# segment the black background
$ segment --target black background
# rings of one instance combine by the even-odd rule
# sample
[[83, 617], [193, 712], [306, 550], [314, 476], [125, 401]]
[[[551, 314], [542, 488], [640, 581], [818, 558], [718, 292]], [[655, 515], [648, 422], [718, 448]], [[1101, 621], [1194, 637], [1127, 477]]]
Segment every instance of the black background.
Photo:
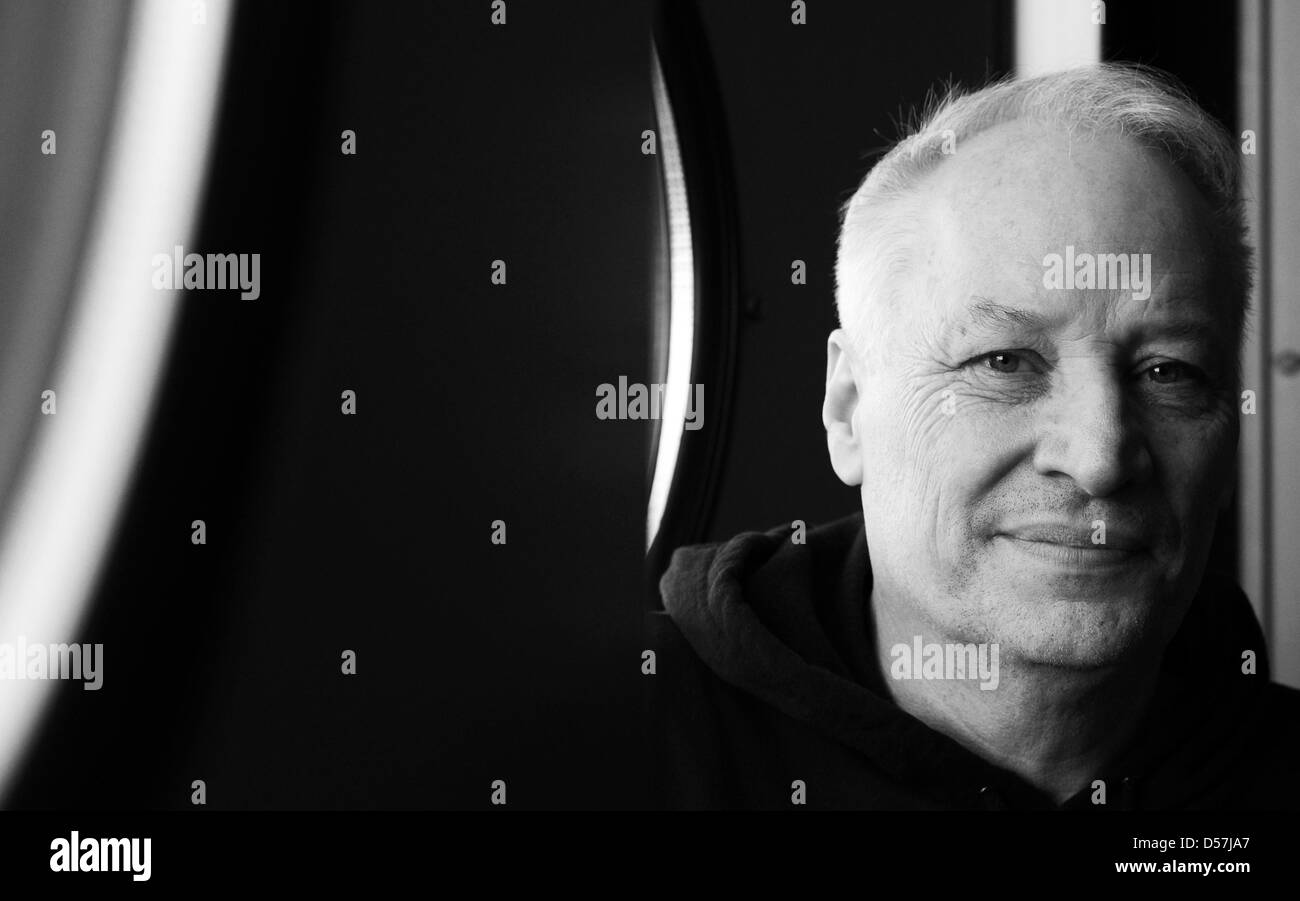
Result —
[[[489, 807], [492, 780], [506, 780], [510, 807], [605, 807], [639, 803], [637, 694], [647, 432], [643, 423], [597, 421], [595, 387], [622, 374], [646, 381], [652, 159], [640, 154], [641, 130], [652, 126], [647, 13], [630, 4], [509, 4], [507, 27], [491, 27], [489, 3], [244, 3], [238, 4], [207, 206], [196, 252], [261, 252], [261, 299], [242, 301], [234, 291], [188, 294], [152, 435], [82, 642], [104, 642], [104, 688], [94, 693], [65, 685], [9, 803], [15, 808], [190, 808], [191, 780], [205, 779], [209, 808]], [[357, 676], [340, 675], [342, 649], [358, 652]], [[357, 131], [357, 156], [340, 154], [342, 129]], [[207, 546], [191, 545], [191, 520], [206, 520]], [[357, 391], [357, 416], [340, 414], [342, 390]], [[492, 260], [507, 261], [508, 284], [490, 284]], [[507, 545], [490, 544], [494, 519], [507, 522]]]

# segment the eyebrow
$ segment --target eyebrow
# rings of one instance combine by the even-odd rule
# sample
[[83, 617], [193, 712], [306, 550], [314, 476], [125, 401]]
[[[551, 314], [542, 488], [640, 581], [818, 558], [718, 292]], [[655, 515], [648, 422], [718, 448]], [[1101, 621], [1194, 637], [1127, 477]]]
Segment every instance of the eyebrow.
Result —
[[[1005, 305], [976, 295], [971, 296], [979, 301], [968, 308], [966, 318], [961, 324], [981, 330], [988, 330], [1007, 326], [1036, 331], [1046, 331], [1051, 325], [1050, 319], [1039, 313]], [[1194, 316], [1158, 323], [1147, 329], [1138, 329], [1138, 336], [1146, 339], [1159, 338], [1205, 342], [1212, 345], [1222, 344], [1225, 326], [1209, 318]]]
[[1217, 346], [1225, 341], [1224, 336], [1230, 330], [1229, 326], [1201, 318], [1179, 319], [1153, 327], [1147, 337], [1158, 337], [1204, 343]]
[[986, 328], [1007, 325], [1038, 330], [1044, 329], [1048, 324], [1046, 318], [1037, 313], [1003, 305], [985, 298], [979, 298], [977, 303], [968, 308], [968, 321], [971, 326]]

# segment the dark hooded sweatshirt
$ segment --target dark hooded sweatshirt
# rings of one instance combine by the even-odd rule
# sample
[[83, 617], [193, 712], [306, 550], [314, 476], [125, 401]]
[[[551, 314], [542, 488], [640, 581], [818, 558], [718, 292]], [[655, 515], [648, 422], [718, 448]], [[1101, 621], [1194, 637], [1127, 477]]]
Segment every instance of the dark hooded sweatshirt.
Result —
[[[800, 795], [808, 808], [873, 809], [1203, 809], [1300, 809], [1300, 692], [1270, 683], [1262, 634], [1247, 598], [1231, 578], [1208, 572], [1179, 632], [1167, 648], [1155, 701], [1128, 749], [1095, 776], [1104, 783], [1104, 798], [1092, 783], [1061, 805], [1017, 776], [991, 764], [893, 704], [877, 663], [868, 607], [872, 578], [861, 513], [808, 532], [806, 544], [794, 544], [788, 525], [763, 533], [747, 532], [723, 544], [678, 549], [660, 583], [665, 612], [649, 615], [649, 647], [656, 651], [655, 676], [647, 678], [656, 800], [671, 808], [786, 808]], [[1256, 653], [1256, 674], [1243, 674], [1243, 651]]]

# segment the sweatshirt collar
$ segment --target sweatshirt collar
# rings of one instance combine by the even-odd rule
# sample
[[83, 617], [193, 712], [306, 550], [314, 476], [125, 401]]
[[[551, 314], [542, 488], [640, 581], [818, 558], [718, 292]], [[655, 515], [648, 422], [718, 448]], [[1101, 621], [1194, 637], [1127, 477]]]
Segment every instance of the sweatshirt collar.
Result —
[[[1016, 775], [992, 765], [896, 706], [881, 681], [868, 614], [872, 574], [861, 513], [809, 531], [806, 544], [792, 544], [789, 527], [742, 534], [724, 544], [679, 549], [660, 583], [665, 607], [699, 656], [723, 679], [792, 717], [861, 752], [876, 767], [902, 785], [922, 787], [938, 806], [1050, 808], [1059, 806]], [[1198, 784], [1230, 764], [1232, 720], [1250, 707], [1254, 682], [1233, 684], [1219, 676], [1226, 657], [1239, 646], [1263, 650], [1262, 636], [1245, 597], [1231, 581], [1209, 573], [1168, 651], [1150, 716], [1128, 751], [1097, 777], [1106, 781], [1107, 807], [1169, 806], [1194, 795]], [[1060, 807], [1092, 807], [1092, 790], [1083, 790]], [[1267, 680], [1267, 663], [1261, 660], [1259, 679]]]

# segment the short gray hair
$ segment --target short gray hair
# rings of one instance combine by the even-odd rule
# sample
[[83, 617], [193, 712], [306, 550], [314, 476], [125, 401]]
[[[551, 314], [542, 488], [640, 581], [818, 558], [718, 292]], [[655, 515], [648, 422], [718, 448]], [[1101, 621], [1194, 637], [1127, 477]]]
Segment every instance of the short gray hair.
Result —
[[1212, 209], [1212, 235], [1219, 256], [1216, 276], [1229, 299], [1235, 333], [1240, 339], [1249, 310], [1253, 262], [1240, 197], [1240, 161], [1236, 143], [1220, 123], [1203, 110], [1171, 76], [1149, 67], [1124, 63], [1100, 63], [1025, 79], [1003, 79], [972, 93], [951, 87], [941, 96], [934, 93], [902, 139], [875, 164], [849, 201], [842, 206], [835, 276], [839, 321], [858, 350], [867, 350], [866, 337], [881, 328], [874, 316], [881, 306], [867, 299], [891, 295], [910, 264], [911, 217], [900, 215], [899, 203], [912, 195], [919, 182], [946, 158], [945, 143], [966, 140], [999, 124], [1026, 119], [1091, 134], [1108, 133], [1129, 137], [1159, 152], [1190, 179]]

